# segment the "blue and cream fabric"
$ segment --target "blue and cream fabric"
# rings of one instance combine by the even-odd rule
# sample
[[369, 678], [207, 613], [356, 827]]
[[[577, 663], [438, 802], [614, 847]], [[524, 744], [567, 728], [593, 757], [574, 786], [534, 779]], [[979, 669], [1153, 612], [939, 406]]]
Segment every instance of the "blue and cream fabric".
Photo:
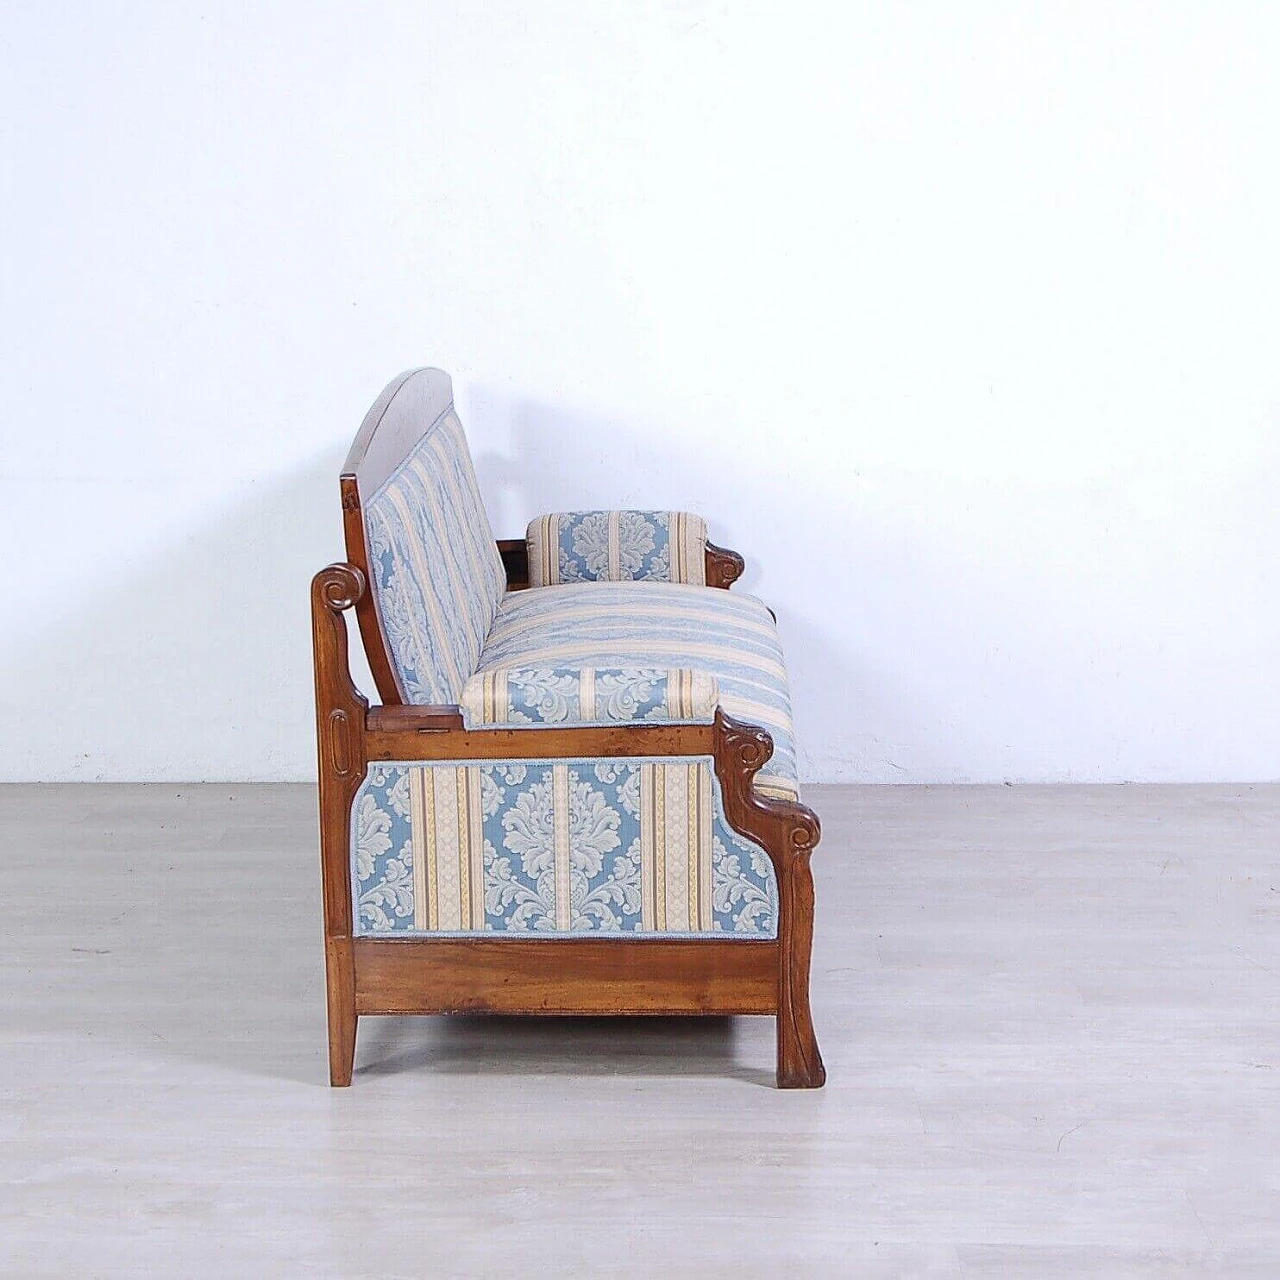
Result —
[[684, 512], [636, 510], [600, 510], [542, 515], [528, 525], [527, 536], [530, 587], [576, 582], [654, 581], [705, 585], [706, 525], [700, 517]]
[[461, 708], [467, 728], [491, 726], [592, 725], [656, 721], [693, 723], [713, 721], [718, 700], [718, 686], [714, 676], [685, 669], [562, 667], [524, 668], [501, 667], [473, 675], [462, 691]]
[[656, 758], [471, 761], [442, 764], [378, 763], [370, 766], [352, 807], [352, 882], [357, 935], [488, 934], [499, 936], [611, 934], [758, 939], [777, 936], [778, 902], [775, 872], [766, 852], [728, 826], [710, 756]]
[[451, 403], [386, 482], [363, 502], [375, 599], [401, 696], [410, 704], [456, 703], [473, 670], [505, 589], [505, 574], [479, 492], [462, 426]]
[[746, 594], [675, 584], [642, 582], [634, 583], [569, 584], [506, 594], [480, 656], [479, 671], [485, 673], [502, 668], [538, 669], [676, 667], [703, 672], [716, 678], [720, 704], [730, 716], [768, 729], [775, 751], [756, 779], [756, 790], [790, 799], [799, 795], [787, 676], [774, 620], [761, 602]]

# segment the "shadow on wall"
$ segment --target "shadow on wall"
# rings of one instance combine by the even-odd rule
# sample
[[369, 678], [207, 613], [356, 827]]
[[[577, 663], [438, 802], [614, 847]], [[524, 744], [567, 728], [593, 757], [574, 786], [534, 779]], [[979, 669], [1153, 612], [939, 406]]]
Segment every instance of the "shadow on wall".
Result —
[[[337, 479], [343, 455], [335, 449], [320, 455], [286, 478], [248, 485], [243, 497], [217, 516], [155, 551], [142, 571], [114, 576], [84, 601], [80, 612], [50, 634], [27, 636], [25, 646], [8, 660], [13, 692], [3, 709], [13, 780], [298, 780], [314, 776], [308, 587], [314, 570], [343, 555]], [[367, 689], [372, 683], [356, 668]]]
[[[959, 629], [976, 614], [974, 600], [960, 601], [941, 564], [908, 588], [892, 572], [904, 562], [901, 548], [885, 558], [887, 533], [850, 500], [837, 512], [830, 498], [812, 500], [803, 477], [788, 474], [784, 458], [723, 457], [721, 446], [692, 432], [681, 437], [480, 387], [463, 409], [496, 536], [518, 536], [537, 512], [586, 506], [643, 506], [696, 510], [707, 516], [713, 538], [744, 553], [748, 567], [740, 586], [775, 607], [789, 661], [803, 776], [815, 780], [879, 780], [963, 777], [967, 761], [989, 757], [992, 749], [930, 702], [930, 689], [908, 685], [909, 660], [878, 670], [861, 655], [893, 651], [895, 637], [929, 636], [933, 649], [946, 644], [949, 619], [958, 652], [978, 641]], [[307, 780], [314, 776], [308, 587], [313, 572], [344, 554], [336, 483], [343, 455], [333, 448], [284, 479], [250, 486], [241, 500], [156, 555], [141, 573], [109, 583], [55, 634], [29, 637], [10, 665], [14, 693], [3, 709], [13, 780]], [[357, 643], [352, 662], [362, 689], [373, 690]], [[894, 738], [917, 744], [910, 759], [897, 759]], [[937, 751], [920, 752], [920, 741], [937, 742]]]
[[[471, 407], [487, 441], [506, 436], [503, 452], [481, 448], [472, 429], [477, 471], [497, 536], [520, 535], [530, 519], [543, 512], [591, 507], [690, 509], [706, 517], [712, 540], [743, 553], [747, 567], [735, 590], [751, 592], [775, 609], [788, 663], [803, 779], [830, 781], [883, 781], [964, 778], [966, 760], [990, 757], [994, 747], [931, 703], [932, 691], [904, 676], [904, 654], [921, 635], [960, 654], [980, 643], [971, 624], [975, 601], [963, 599], [948, 569], [906, 549], [921, 533], [907, 527], [888, 530], [876, 514], [858, 509], [853, 475], [842, 497], [813, 486], [811, 477], [790, 472], [785, 447], [763, 458], [725, 449], [723, 436], [657, 429], [511, 394], [505, 387], [474, 386]], [[934, 735], [936, 750], [922, 751], [920, 726], [947, 720], [945, 736]], [[897, 659], [891, 668], [877, 667], [871, 655], [889, 652]], [[922, 580], [903, 582], [904, 552]]]

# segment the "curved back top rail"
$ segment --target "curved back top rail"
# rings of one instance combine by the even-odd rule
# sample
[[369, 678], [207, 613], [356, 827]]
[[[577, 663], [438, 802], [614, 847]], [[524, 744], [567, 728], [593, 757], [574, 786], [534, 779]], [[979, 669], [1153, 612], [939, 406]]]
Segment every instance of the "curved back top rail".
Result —
[[353, 442], [342, 471], [342, 481], [352, 480], [366, 499], [382, 486], [427, 431], [453, 404], [452, 380], [446, 372], [434, 368], [418, 368], [401, 373], [385, 387], [367, 413]]

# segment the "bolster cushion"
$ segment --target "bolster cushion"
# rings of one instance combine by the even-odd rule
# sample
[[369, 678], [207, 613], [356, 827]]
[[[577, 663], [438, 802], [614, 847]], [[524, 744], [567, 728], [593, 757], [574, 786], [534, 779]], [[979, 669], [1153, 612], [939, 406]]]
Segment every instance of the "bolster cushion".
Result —
[[465, 684], [460, 702], [465, 726], [472, 729], [489, 726], [590, 725], [660, 721], [707, 724], [713, 720], [719, 700], [718, 683], [712, 674], [686, 669], [633, 668], [512, 668], [491, 669], [474, 675]]
[[705, 585], [706, 526], [701, 517], [685, 512], [628, 510], [602, 511], [548, 513], [529, 523], [527, 534], [530, 587], [589, 581], [654, 581]]

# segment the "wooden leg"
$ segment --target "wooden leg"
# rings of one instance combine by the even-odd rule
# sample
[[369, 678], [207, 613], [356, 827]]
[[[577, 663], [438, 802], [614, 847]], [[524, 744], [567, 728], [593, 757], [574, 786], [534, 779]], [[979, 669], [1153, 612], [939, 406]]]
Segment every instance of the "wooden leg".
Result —
[[350, 1086], [352, 1079], [358, 1018], [355, 1006], [354, 971], [352, 944], [350, 938], [333, 938], [326, 941], [327, 998], [330, 1081], [332, 1087]]
[[818, 1088], [824, 1086], [826, 1075], [811, 1017], [809, 998], [809, 982], [814, 910], [814, 890], [808, 855], [807, 850], [792, 859], [780, 887], [780, 932], [776, 1083], [779, 1088]]
[[348, 659], [346, 621], [341, 614], [362, 598], [366, 586], [363, 574], [353, 566], [338, 564], [321, 571], [313, 579], [311, 591], [316, 695], [321, 869], [323, 890], [330, 1073], [331, 1086], [349, 1086], [352, 1078], [357, 1025], [350, 874], [349, 823], [353, 799], [366, 769], [364, 727], [368, 704], [351, 681]]

